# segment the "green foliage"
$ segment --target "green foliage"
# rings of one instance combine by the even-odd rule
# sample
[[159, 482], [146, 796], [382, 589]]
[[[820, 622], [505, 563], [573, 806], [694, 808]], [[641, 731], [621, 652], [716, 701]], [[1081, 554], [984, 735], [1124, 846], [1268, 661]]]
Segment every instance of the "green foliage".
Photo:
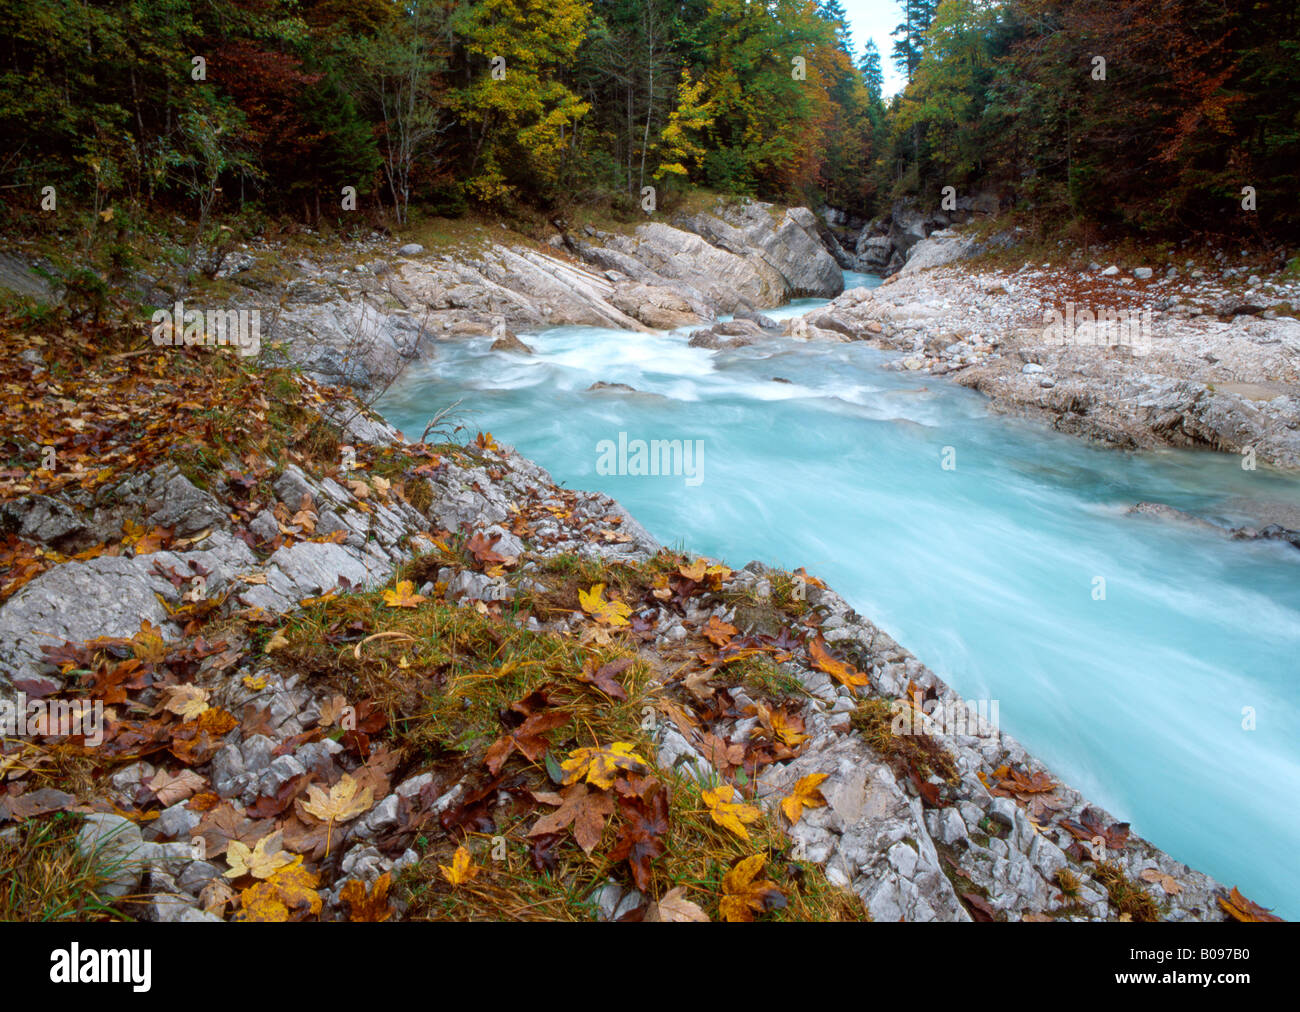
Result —
[[[1201, 0], [1155, 0], [1141, 4], [1117, 4], [1104, 0], [945, 0], [937, 4], [901, 3], [905, 16], [894, 56], [909, 72], [909, 85], [892, 106], [873, 181], [883, 195], [914, 195], [931, 204], [941, 186], [993, 189], [1051, 222], [1087, 221], [1166, 234], [1194, 228], [1222, 232], [1288, 234], [1300, 223], [1294, 196], [1300, 179], [1300, 13], [1293, 3], [1269, 0], [1249, 5], [1224, 5]], [[1256, 187], [1258, 212], [1241, 209], [1242, 186]]]
[[[868, 39], [856, 67], [842, 0], [312, 0], [4, 0], [0, 69], [0, 196], [10, 227], [55, 229], [112, 276], [129, 268], [110, 248], [157, 209], [197, 211], [204, 243], [214, 215], [258, 211], [360, 223], [375, 215], [405, 223], [413, 203], [428, 213], [458, 215], [474, 203], [504, 209], [588, 201], [634, 216], [642, 187], [654, 181], [678, 201], [692, 184], [736, 194], [834, 205], [867, 216], [904, 194], [932, 204], [941, 186], [992, 190], [1041, 219], [1173, 232], [1189, 228], [1294, 235], [1300, 220], [1300, 13], [1292, 0], [1254, 0], [1250, 5], [1188, 0], [1119, 4], [1106, 0], [902, 0], [891, 58], [908, 76], [906, 91], [885, 105], [880, 51]], [[57, 187], [60, 215], [38, 210], [43, 186]], [[339, 207], [345, 185], [365, 198], [354, 217]], [[1258, 212], [1240, 208], [1243, 186], [1257, 190]], [[192, 74], [195, 56], [206, 59], [206, 78]], [[1105, 79], [1095, 76], [1097, 55], [1107, 59]]]

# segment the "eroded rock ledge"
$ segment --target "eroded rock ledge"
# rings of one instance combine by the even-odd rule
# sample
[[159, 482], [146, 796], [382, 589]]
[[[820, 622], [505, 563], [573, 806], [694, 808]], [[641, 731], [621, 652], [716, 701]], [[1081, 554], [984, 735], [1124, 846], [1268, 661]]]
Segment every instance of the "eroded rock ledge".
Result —
[[[806, 317], [805, 336], [862, 341], [904, 353], [897, 368], [947, 377], [988, 395], [999, 410], [1041, 418], [1058, 430], [1123, 448], [1192, 447], [1249, 455], [1252, 460], [1290, 469], [1300, 468], [1300, 320], [1288, 316], [1232, 315], [1231, 299], [1209, 306], [1200, 305], [1200, 285], [1179, 280], [1079, 274], [1066, 269], [1031, 266], [1012, 271], [963, 265], [896, 276], [875, 290], [853, 289]], [[1095, 312], [1107, 309], [1147, 315], [1151, 328], [1135, 343], [1094, 343], [1088, 335], [1059, 337], [1048, 327], [1052, 310], [1064, 315], [1070, 306]]]

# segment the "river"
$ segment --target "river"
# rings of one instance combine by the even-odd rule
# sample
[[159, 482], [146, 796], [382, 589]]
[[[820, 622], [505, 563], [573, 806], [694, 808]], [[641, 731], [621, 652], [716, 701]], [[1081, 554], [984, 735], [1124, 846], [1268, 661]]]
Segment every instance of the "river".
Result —
[[[881, 368], [898, 355], [857, 344], [801, 343], [779, 338], [723, 353], [687, 347], [687, 332], [645, 334], [569, 325], [522, 336], [536, 354], [492, 353], [488, 337], [443, 343], [437, 359], [410, 370], [378, 406], [391, 423], [417, 436], [433, 412], [462, 397], [466, 423], [515, 446], [570, 487], [601, 490], [620, 500], [657, 539], [741, 565], [752, 559], [817, 574], [970, 700], [998, 700], [1001, 725], [1068, 783], [1168, 852], [1292, 920], [1300, 914], [1300, 552], [1280, 542], [1234, 542], [1197, 529], [1125, 513], [1135, 501], [1152, 500], [1230, 520], [1245, 519], [1244, 498], [1300, 504], [1300, 480], [1263, 469], [1244, 472], [1237, 457], [1187, 451], [1120, 453], [991, 412], [984, 397], [940, 378]], [[599, 441], [702, 440], [699, 478], [598, 474]], [[768, 314], [788, 318], [826, 303], [802, 299]], [[586, 391], [596, 381], [630, 384], [638, 393]], [[880, 279], [846, 272], [846, 284], [875, 286]]]

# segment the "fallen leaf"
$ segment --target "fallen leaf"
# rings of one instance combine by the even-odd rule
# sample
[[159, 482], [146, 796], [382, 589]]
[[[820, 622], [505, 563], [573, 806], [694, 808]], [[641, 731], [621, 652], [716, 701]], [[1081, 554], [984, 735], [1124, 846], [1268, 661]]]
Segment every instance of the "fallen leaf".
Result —
[[164, 686], [163, 690], [167, 697], [163, 709], [176, 714], [187, 720], [195, 719], [209, 709], [207, 700], [210, 696], [210, 691], [191, 684]]
[[677, 886], [664, 895], [659, 901], [650, 903], [643, 919], [646, 922], [709, 922], [709, 917], [697, 904], [685, 899], [685, 887]]
[[413, 582], [409, 580], [404, 580], [397, 583], [395, 590], [384, 590], [383, 595], [386, 606], [390, 608], [414, 608], [427, 600], [424, 596], [416, 593]]
[[754, 914], [782, 908], [786, 905], [784, 894], [772, 881], [756, 879], [766, 863], [766, 855], [756, 854], [742, 860], [723, 877], [723, 893], [720, 903], [720, 914], [726, 922], [753, 922]]
[[724, 784], [715, 789], [701, 791], [701, 797], [709, 811], [713, 821], [748, 841], [749, 835], [743, 824], [756, 822], [761, 816], [761, 811], [756, 807], [737, 800], [740, 796], [733, 786]]
[[[334, 824], [351, 820], [368, 810], [374, 801], [371, 787], [362, 787], [352, 775], [344, 774], [339, 781], [330, 788], [328, 794], [318, 786], [308, 787], [309, 800], [301, 804], [302, 810], [308, 814], [329, 825], [331, 832]], [[327, 836], [327, 854], [329, 844]]]
[[511, 754], [517, 750], [531, 762], [535, 762], [547, 751], [547, 742], [542, 735], [568, 723], [571, 718], [568, 713], [556, 709], [530, 715], [519, 727], [501, 737], [489, 747], [483, 762], [494, 775], [498, 773]]
[[634, 745], [622, 742], [616, 742], [607, 748], [603, 747], [580, 748], [570, 752], [570, 758], [561, 763], [566, 785], [585, 778], [587, 782], [605, 789], [610, 788], [619, 770], [639, 771], [648, 767], [647, 762], [633, 752]]
[[791, 824], [798, 823], [804, 808], [824, 807], [827, 803], [818, 785], [827, 779], [829, 774], [823, 773], [815, 773], [802, 777], [796, 782], [792, 794], [782, 800], [781, 807]]
[[439, 865], [440, 870], [447, 882], [453, 886], [457, 886], [469, 882], [479, 874], [481, 868], [473, 863], [468, 849], [463, 845], [458, 847], [453, 857], [451, 867]]
[[621, 602], [603, 600], [605, 583], [595, 584], [589, 591], [579, 591], [578, 595], [581, 608], [599, 622], [613, 626], [628, 625], [628, 617], [631, 613], [630, 607]]
[[348, 880], [343, 886], [340, 892], [340, 900], [349, 907], [349, 920], [353, 922], [383, 922], [391, 918], [393, 913], [388, 900], [388, 894], [391, 884], [391, 874], [386, 872], [375, 881], [369, 892], [364, 882], [354, 879]]
[[1178, 895], [1184, 887], [1176, 879], [1156, 868], [1147, 868], [1140, 873], [1141, 879], [1149, 883], [1158, 883], [1167, 895]]
[[627, 860], [637, 888], [643, 892], [649, 888], [651, 877], [651, 862], [666, 852], [662, 838], [669, 828], [668, 791], [656, 780], [647, 776], [634, 797], [624, 797], [619, 799], [619, 810], [623, 821], [614, 847], [608, 854], [613, 861]]
[[609, 662], [594, 670], [590, 670], [586, 664], [581, 673], [574, 676], [577, 680], [593, 685], [613, 699], [627, 700], [627, 694], [622, 685], [615, 678], [632, 665], [635, 659], [629, 657], [622, 657]]
[[1219, 906], [1234, 919], [1238, 921], [1249, 922], [1283, 922], [1283, 918], [1274, 915], [1265, 908], [1244, 897], [1235, 885], [1227, 896], [1218, 896]]
[[295, 856], [292, 861], [267, 879], [246, 889], [240, 894], [241, 908], [236, 920], [258, 922], [281, 922], [302, 920], [309, 916], [320, 915], [323, 901], [316, 889], [319, 884], [319, 877], [302, 866], [302, 856]]
[[870, 679], [847, 662], [837, 660], [830, 654], [822, 637], [819, 635], [809, 640], [808, 651], [814, 667], [830, 675], [847, 687], [854, 688], [870, 685]]
[[702, 633], [705, 638], [719, 647], [725, 646], [733, 637], [739, 633], [739, 629], [733, 625], [721, 621], [716, 615], [712, 615]]
[[148, 783], [149, 789], [153, 791], [159, 803], [164, 807], [169, 807], [178, 802], [188, 799], [206, 785], [206, 780], [193, 771], [186, 769], [177, 774], [170, 774], [160, 770]]
[[997, 914], [984, 898], [974, 892], [964, 892], [960, 895], [972, 908], [973, 919], [977, 922], [994, 922]]
[[614, 798], [603, 792], [592, 791], [583, 783], [576, 783], [556, 797], [561, 806], [554, 812], [539, 819], [529, 833], [529, 837], [558, 833], [571, 824], [574, 837], [585, 854], [590, 854], [599, 843], [607, 820], [614, 810]]
[[225, 874], [226, 878], [234, 879], [248, 875], [260, 879], [266, 879], [295, 861], [294, 856], [283, 850], [283, 840], [280, 831], [258, 840], [252, 849], [237, 840], [232, 840], [227, 848], [226, 857], [229, 869]]

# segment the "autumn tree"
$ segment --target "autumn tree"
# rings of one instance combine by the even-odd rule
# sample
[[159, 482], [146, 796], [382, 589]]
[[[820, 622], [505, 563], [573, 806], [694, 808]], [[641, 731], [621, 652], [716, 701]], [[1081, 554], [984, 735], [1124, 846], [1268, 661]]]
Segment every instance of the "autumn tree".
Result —
[[551, 195], [560, 178], [566, 156], [575, 142], [575, 125], [591, 108], [562, 80], [585, 36], [591, 10], [586, 0], [481, 0], [457, 13], [453, 26], [469, 56], [470, 83], [452, 94], [452, 107], [470, 132], [469, 189], [476, 199], [497, 204], [525, 193], [537, 196]]
[[661, 135], [660, 163], [653, 174], [655, 179], [673, 178], [679, 180], [687, 179], [692, 169], [698, 169], [704, 152], [699, 140], [714, 121], [711, 115], [711, 103], [702, 99], [705, 89], [704, 82], [693, 82], [689, 70], [683, 69], [678, 87], [678, 100]]

